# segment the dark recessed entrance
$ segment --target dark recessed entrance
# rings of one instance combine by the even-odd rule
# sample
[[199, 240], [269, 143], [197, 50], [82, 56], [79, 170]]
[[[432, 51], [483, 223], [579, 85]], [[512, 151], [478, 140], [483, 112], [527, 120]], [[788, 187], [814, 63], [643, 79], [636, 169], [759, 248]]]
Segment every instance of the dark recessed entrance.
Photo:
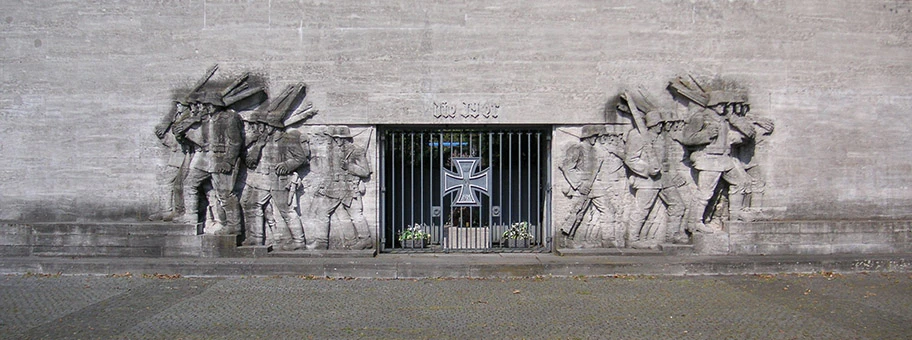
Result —
[[381, 145], [381, 250], [387, 252], [448, 252], [452, 251], [497, 252], [551, 251], [550, 210], [550, 127], [411, 127], [380, 127]]

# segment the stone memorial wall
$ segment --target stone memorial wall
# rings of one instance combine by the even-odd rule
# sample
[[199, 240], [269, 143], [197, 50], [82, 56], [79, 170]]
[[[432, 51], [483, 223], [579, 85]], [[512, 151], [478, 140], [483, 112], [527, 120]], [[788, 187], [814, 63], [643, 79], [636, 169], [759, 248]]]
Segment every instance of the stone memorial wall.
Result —
[[[201, 233], [234, 233], [260, 225], [303, 224], [303, 231], [327, 235], [312, 247], [364, 248], [360, 218], [374, 234], [381, 220], [379, 129], [385, 126], [548, 126], [551, 130], [551, 224], [556, 248], [656, 248], [663, 244], [693, 244], [700, 253], [815, 253], [908, 251], [912, 242], [912, 136], [912, 4], [906, 1], [381, 1], [156, 1], [6, 1], [0, 6], [0, 219], [9, 230], [26, 230], [25, 223], [135, 223], [153, 218], [201, 224]], [[212, 153], [210, 166], [192, 166], [181, 150], [189, 147]], [[614, 205], [617, 225], [608, 216], [596, 223], [588, 206]], [[324, 231], [318, 225], [344, 214], [352, 229]], [[602, 182], [613, 198], [593, 197], [579, 184]], [[364, 176], [335, 161], [363, 154]], [[306, 247], [299, 234], [289, 228], [283, 242], [290, 249]], [[327, 213], [330, 197], [345, 191], [344, 209]], [[325, 208], [307, 212], [289, 205], [277, 199]], [[632, 157], [649, 146], [665, 155]], [[175, 200], [193, 200], [182, 212], [174, 209]], [[268, 233], [251, 238], [260, 244], [278, 236]], [[360, 200], [361, 211], [350, 210], [349, 199]], [[601, 171], [616, 170], [614, 178], [599, 178]], [[333, 187], [340, 181], [352, 182], [345, 190]], [[230, 160], [218, 154], [223, 141]], [[255, 170], [263, 163], [275, 172]]]

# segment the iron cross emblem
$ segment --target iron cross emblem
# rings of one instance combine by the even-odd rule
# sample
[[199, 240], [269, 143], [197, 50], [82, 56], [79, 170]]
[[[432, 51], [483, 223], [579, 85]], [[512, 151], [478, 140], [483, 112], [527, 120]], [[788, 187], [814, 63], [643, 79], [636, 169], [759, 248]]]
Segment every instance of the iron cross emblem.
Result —
[[480, 172], [476, 172], [481, 160], [478, 158], [452, 158], [453, 163], [457, 166], [457, 173], [444, 168], [444, 185], [443, 196], [457, 190], [456, 198], [452, 203], [453, 206], [471, 206], [476, 207], [482, 205], [477, 195], [478, 192], [488, 195], [490, 186], [489, 169]]

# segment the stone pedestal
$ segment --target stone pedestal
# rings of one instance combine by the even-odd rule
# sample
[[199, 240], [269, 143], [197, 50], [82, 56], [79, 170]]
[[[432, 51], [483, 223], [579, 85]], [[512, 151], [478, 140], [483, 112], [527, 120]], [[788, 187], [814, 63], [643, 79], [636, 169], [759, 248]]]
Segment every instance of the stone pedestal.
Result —
[[474, 228], [452, 227], [447, 227], [447, 237], [446, 248], [451, 249], [471, 249], [490, 248], [491, 240], [491, 235], [490, 228]]
[[712, 234], [696, 233], [693, 237], [693, 252], [700, 255], [726, 255], [730, 253], [729, 234], [725, 232], [718, 231]]

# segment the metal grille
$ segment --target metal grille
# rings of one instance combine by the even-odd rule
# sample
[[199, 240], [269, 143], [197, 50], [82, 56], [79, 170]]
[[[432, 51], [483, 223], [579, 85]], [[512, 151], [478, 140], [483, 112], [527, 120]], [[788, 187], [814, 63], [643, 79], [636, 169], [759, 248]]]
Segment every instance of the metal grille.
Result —
[[[381, 220], [383, 252], [436, 252], [462, 251], [473, 252], [525, 252], [550, 250], [550, 171], [550, 129], [510, 128], [506, 129], [450, 128], [437, 129], [421, 128], [386, 128], [381, 131]], [[521, 233], [504, 233], [511, 230], [528, 232], [526, 237], [511, 241], [510, 235], [516, 236]], [[407, 235], [424, 235], [412, 239]]]

